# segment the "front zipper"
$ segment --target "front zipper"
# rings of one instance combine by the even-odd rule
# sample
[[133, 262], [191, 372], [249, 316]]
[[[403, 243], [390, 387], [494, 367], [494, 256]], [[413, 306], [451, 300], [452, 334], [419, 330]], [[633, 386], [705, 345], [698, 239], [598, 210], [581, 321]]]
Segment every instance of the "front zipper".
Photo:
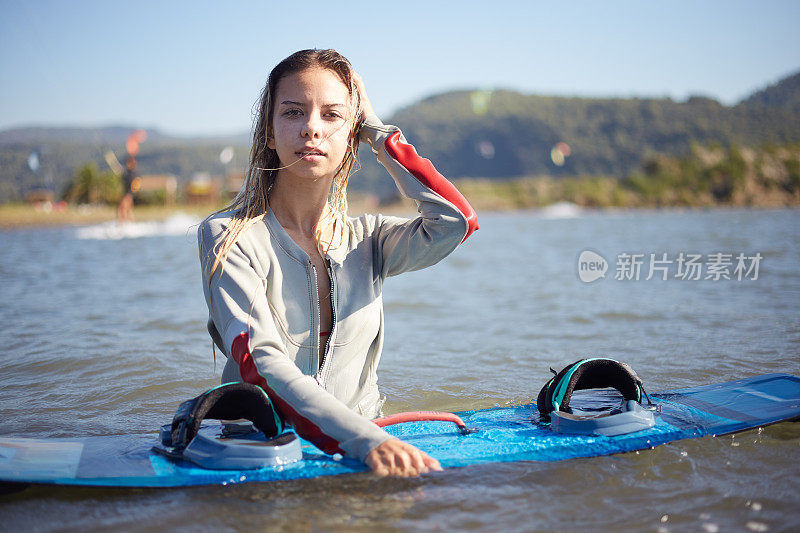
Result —
[[318, 282], [317, 278], [316, 269], [310, 259], [309, 260], [308, 265], [310, 266], [313, 278], [313, 291], [312, 300], [316, 301], [317, 307], [317, 314], [316, 318], [317, 330], [315, 331], [313, 327], [315, 322], [312, 316], [311, 329], [312, 340], [317, 339], [312, 344], [312, 348], [314, 351], [314, 359], [317, 359], [318, 363], [317, 374], [319, 377], [319, 371], [322, 362], [319, 357], [319, 341], [321, 329], [321, 304], [319, 300]]
[[[322, 358], [319, 365], [319, 373], [321, 374], [328, 352], [330, 349], [330, 343], [333, 336], [336, 325], [336, 314], [334, 302], [334, 285], [332, 268], [328, 266], [328, 271], [330, 283], [330, 301], [332, 317], [331, 324], [331, 328], [326, 340], [326, 343]], [[321, 312], [319, 299], [317, 297], [320, 320], [321, 323]]]
[[[315, 356], [318, 360], [317, 377], [316, 379], [318, 383], [323, 384], [322, 377], [322, 372], [326, 357], [330, 348], [330, 343], [336, 324], [336, 315], [334, 301], [334, 285], [332, 268], [328, 265], [328, 271], [330, 282], [330, 297], [332, 316], [331, 329], [327, 337], [325, 347], [322, 358], [319, 358], [319, 341], [321, 329], [321, 303], [319, 297], [316, 269], [310, 259], [308, 263], [311, 268], [314, 282], [313, 284], [314, 298], [317, 304], [317, 311], [316, 324], [317, 322], [316, 340], [312, 347], [315, 351]], [[312, 335], [315, 333], [313, 329], [313, 321], [312, 324]]]

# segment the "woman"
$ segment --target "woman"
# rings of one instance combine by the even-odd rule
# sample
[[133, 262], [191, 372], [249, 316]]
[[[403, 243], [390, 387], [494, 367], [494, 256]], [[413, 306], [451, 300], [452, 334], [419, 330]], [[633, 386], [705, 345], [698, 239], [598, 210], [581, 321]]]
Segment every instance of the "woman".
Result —
[[[227, 357], [222, 382], [242, 380], [262, 386], [283, 418], [301, 435], [327, 453], [339, 453], [362, 460], [377, 474], [411, 476], [440, 468], [438, 462], [410, 445], [393, 438], [369, 420], [379, 415], [382, 401], [378, 391], [376, 373], [383, 341], [382, 281], [388, 276], [432, 265], [450, 253], [477, 227], [475, 213], [461, 194], [406, 142], [396, 127], [382, 124], [372, 109], [360, 78], [345, 58], [333, 50], [303, 50], [290, 56], [273, 68], [263, 92], [253, 140], [250, 167], [241, 191], [229, 208], [206, 219], [198, 231], [206, 301], [210, 311], [209, 332]], [[413, 219], [367, 215], [348, 219], [345, 189], [360, 142], [367, 142], [394, 179], [401, 192], [419, 203], [420, 216]]]

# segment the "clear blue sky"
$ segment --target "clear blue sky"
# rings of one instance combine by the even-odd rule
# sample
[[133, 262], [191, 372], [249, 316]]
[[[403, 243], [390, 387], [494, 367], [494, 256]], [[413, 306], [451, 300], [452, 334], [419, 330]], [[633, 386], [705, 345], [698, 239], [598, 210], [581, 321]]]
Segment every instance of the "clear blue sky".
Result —
[[44, 1], [0, 0], [0, 126], [135, 124], [180, 134], [236, 133], [250, 129], [251, 111], [270, 69], [281, 59], [301, 47], [336, 48], [350, 59], [362, 75], [377, 112], [384, 115], [433, 93], [462, 88], [511, 88], [527, 93], [602, 96], [668, 96], [680, 100], [692, 94], [709, 95], [729, 104], [800, 69], [800, 1], [636, 1], [535, 2], [472, 1], [332, 2], [296, 2]]

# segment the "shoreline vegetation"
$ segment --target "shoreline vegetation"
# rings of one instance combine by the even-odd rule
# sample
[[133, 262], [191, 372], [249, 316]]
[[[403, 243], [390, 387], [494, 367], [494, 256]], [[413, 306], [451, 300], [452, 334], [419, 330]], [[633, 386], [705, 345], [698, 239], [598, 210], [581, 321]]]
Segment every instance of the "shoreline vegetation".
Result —
[[[763, 208], [800, 207], [800, 145], [780, 146], [766, 145], [760, 148], [711, 146], [694, 145], [689, 155], [681, 157], [658, 155], [647, 161], [642, 170], [624, 178], [605, 176], [554, 177], [544, 176], [503, 180], [483, 179], [459, 179], [453, 181], [477, 211], [504, 211], [537, 209], [564, 202], [583, 208], [723, 208], [740, 207]], [[75, 225], [90, 225], [116, 220], [116, 205], [109, 203], [44, 205], [10, 204], [0, 205], [0, 229], [46, 226]], [[136, 221], [154, 221], [163, 220], [178, 212], [201, 218], [223, 206], [204, 204], [189, 205], [177, 203], [169, 206], [151, 204], [137, 205], [134, 211]], [[409, 214], [416, 210], [414, 204], [398, 197], [379, 204], [372, 196], [352, 191], [350, 202], [350, 214], [381, 211], [388, 214]]]
[[567, 202], [586, 208], [694, 208], [739, 207], [770, 208], [800, 206], [800, 146], [780, 146], [766, 145], [760, 148], [709, 146], [693, 145], [689, 155], [681, 157], [658, 155], [648, 160], [642, 170], [623, 178], [608, 176], [582, 176], [570, 178], [534, 177], [506, 180], [470, 179], [456, 182], [459, 188], [476, 209], [495, 210], [531, 209], [545, 207], [554, 203]]

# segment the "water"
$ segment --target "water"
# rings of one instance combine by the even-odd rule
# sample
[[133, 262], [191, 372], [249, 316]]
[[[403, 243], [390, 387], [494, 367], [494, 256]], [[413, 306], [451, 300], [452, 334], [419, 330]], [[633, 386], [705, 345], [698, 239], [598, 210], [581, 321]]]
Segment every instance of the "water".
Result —
[[[585, 355], [608, 355], [631, 363], [651, 391], [729, 380], [770, 372], [800, 373], [800, 213], [796, 211], [711, 211], [707, 212], [610, 212], [555, 219], [529, 213], [482, 215], [480, 231], [441, 265], [388, 280], [385, 286], [387, 334], [380, 377], [388, 412], [415, 409], [462, 410], [528, 402], [549, 377], [549, 367], [559, 368]], [[513, 531], [607, 529], [665, 531], [791, 531], [800, 527], [800, 424], [789, 422], [731, 436], [683, 441], [636, 453], [552, 463], [519, 462], [454, 469], [418, 479], [378, 479], [366, 474], [268, 484], [161, 490], [60, 489], [37, 487], [0, 497], [0, 523], [11, 529], [48, 530], [333, 530], [450, 530]], [[149, 433], [170, 419], [178, 403], [219, 382], [223, 362], [212, 360], [193, 229], [175, 232], [174, 222], [134, 238], [71, 228], [0, 232], [1, 341], [5, 347], [0, 358], [0, 435], [41, 437]], [[646, 280], [648, 255], [639, 280], [615, 281], [617, 259], [622, 252], [677, 256], [681, 252], [707, 255], [719, 252], [762, 256], [757, 280]], [[587, 248], [608, 260], [607, 278], [586, 284], [577, 277], [577, 258]]]

